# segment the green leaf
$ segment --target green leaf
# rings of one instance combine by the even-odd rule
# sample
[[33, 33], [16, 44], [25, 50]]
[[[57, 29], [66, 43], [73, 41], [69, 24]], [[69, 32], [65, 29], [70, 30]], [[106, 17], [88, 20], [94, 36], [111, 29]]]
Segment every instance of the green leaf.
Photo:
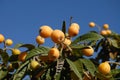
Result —
[[25, 44], [19, 43], [21, 44], [17, 44], [13, 47], [16, 48], [24, 47], [27, 48], [29, 50], [31, 50], [35, 48], [36, 47], [32, 44]]
[[93, 31], [89, 32], [78, 37], [72, 42], [72, 44], [76, 44], [76, 43], [84, 41], [96, 41], [101, 39], [104, 38], [104, 37], [97, 33]]
[[117, 40], [113, 39], [110, 39], [111, 45], [116, 48], [120, 48], [120, 45], [119, 45]]
[[32, 49], [29, 53], [26, 58], [26, 60], [32, 58], [33, 56], [40, 55], [40, 54], [43, 55], [47, 55], [50, 48], [41, 46], [39, 47], [38, 47], [34, 49]]
[[63, 21], [62, 28], [63, 33], [65, 34], [66, 32], [66, 25], [65, 21]]
[[7, 64], [9, 57], [8, 53], [4, 51], [1, 49], [0, 50], [0, 54], [4, 63]]
[[67, 59], [66, 60], [70, 66], [70, 67], [79, 79], [80, 80], [82, 80], [82, 77], [77, 68], [71, 60]]
[[29, 61], [26, 61], [25, 63], [20, 66], [17, 70], [14, 75], [13, 80], [22, 80], [23, 76], [24, 77], [26, 73], [27, 66], [29, 63]]
[[93, 62], [87, 59], [80, 59], [83, 64], [85, 65], [86, 69], [90, 72], [92, 76], [95, 76], [95, 72], [96, 70], [95, 65], [92, 63]]
[[83, 65], [80, 59], [79, 59], [75, 61], [74, 60], [74, 64], [80, 73], [82, 74], [84, 70]]
[[112, 75], [120, 74], [120, 69], [112, 69], [111, 72]]
[[3, 79], [7, 74], [8, 73], [7, 69], [3, 68], [1, 68], [0, 71], [0, 80], [4, 80]]

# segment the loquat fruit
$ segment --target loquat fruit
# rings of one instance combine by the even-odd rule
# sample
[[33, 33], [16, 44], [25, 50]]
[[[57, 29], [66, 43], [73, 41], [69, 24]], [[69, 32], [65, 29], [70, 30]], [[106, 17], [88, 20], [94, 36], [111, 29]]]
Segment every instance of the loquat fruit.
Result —
[[91, 46], [87, 46], [89, 47], [82, 49], [82, 53], [86, 56], [88, 56], [88, 57], [93, 55], [94, 51], [94, 50]]
[[6, 39], [5, 42], [6, 46], [11, 46], [13, 43], [14, 42], [10, 39]]
[[104, 24], [103, 27], [104, 29], [108, 29], [109, 27], [109, 25], [108, 24]]
[[100, 64], [99, 63], [98, 69], [99, 73], [100, 71], [101, 73], [106, 75], [106, 74], [110, 73], [111, 69], [111, 68], [108, 62], [104, 62]]
[[32, 60], [30, 64], [31, 69], [34, 70], [40, 67], [40, 65], [37, 61], [33, 60]]
[[107, 31], [105, 30], [101, 30], [100, 33], [101, 35], [106, 36], [107, 35]]
[[107, 29], [106, 31], [108, 36], [109, 35], [112, 33], [111, 30]]
[[48, 57], [50, 61], [54, 61], [54, 60], [59, 58], [60, 54], [59, 50], [56, 48], [51, 48], [48, 53]]
[[39, 32], [40, 36], [44, 38], [50, 37], [52, 32], [53, 32], [53, 30], [50, 26], [44, 25], [45, 26], [41, 26]]
[[22, 53], [18, 55], [18, 60], [24, 62], [27, 55], [27, 52], [22, 52]]
[[19, 55], [21, 52], [19, 49], [15, 48], [13, 48], [12, 51], [13, 55]]
[[36, 42], [39, 44], [44, 44], [45, 40], [44, 38], [39, 35], [36, 37]]
[[3, 35], [1, 33], [0, 35], [0, 43], [2, 43], [5, 39]]
[[[79, 28], [79, 24], [78, 26], [71, 24], [69, 28], [68, 29], [68, 33], [70, 37], [74, 37], [74, 36], [78, 35], [80, 27]], [[75, 24], [75, 23], [74, 22], [74, 24]]]
[[71, 23], [70, 27], [71, 26], [75, 27], [79, 29], [80, 29], [80, 27], [78, 23]]
[[90, 22], [89, 25], [91, 27], [95, 27], [95, 23], [94, 22]]
[[56, 43], [60, 43], [64, 41], [65, 37], [64, 33], [60, 30], [56, 30], [58, 29], [55, 30], [52, 32], [51, 37], [52, 41]]

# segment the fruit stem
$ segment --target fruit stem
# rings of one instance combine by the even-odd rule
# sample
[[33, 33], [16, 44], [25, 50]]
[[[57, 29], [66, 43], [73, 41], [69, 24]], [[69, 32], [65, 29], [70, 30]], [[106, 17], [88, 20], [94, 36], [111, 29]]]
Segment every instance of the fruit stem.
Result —
[[107, 61], [108, 63], [113, 64], [120, 65], [120, 63], [119, 62]]
[[83, 72], [88, 79], [91, 80], [91, 78], [88, 74], [87, 72], [83, 71]]
[[99, 25], [95, 24], [98, 29], [99, 33], [101, 31], [101, 27]]

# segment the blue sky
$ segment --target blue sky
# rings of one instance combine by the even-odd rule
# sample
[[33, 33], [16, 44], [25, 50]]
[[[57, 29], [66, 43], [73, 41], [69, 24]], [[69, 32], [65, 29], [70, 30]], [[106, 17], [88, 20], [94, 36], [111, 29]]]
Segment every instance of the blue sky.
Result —
[[[80, 35], [87, 32], [87, 31], [94, 30], [94, 29], [89, 28], [88, 23], [92, 21], [93, 21], [99, 25], [101, 26], [105, 23], [107, 23], [110, 25], [110, 29], [118, 33], [120, 33], [119, 31], [120, 23], [120, 4], [119, 6], [120, 0], [58, 0], [60, 1], [56, 0], [0, 0], [0, 33], [4, 35], [6, 39], [7, 38], [11, 38], [14, 42], [14, 44], [21, 43], [29, 43], [36, 44], [35, 39], [35, 38], [38, 34], [39, 27], [43, 25], [48, 25], [52, 27], [54, 29], [61, 29], [63, 19], [64, 20], [65, 20], [68, 28], [70, 16], [74, 17], [73, 18], [73, 22], [77, 22], [80, 26], [81, 27], [79, 35]], [[49, 46], [51, 43], [52, 42], [48, 39], [46, 39], [46, 43], [43, 45]]]

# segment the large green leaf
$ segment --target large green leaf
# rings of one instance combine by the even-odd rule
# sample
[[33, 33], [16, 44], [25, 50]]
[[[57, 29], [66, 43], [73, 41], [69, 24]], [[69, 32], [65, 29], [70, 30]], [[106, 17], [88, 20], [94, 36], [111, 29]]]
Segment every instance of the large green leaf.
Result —
[[22, 80], [24, 77], [25, 76], [27, 67], [28, 67], [29, 61], [26, 61], [25, 63], [20, 66], [17, 70], [14, 75], [13, 80]]
[[82, 74], [84, 70], [83, 65], [80, 59], [79, 59], [75, 61], [74, 60], [74, 64], [80, 73]]
[[80, 59], [83, 64], [84, 64], [86, 68], [92, 75], [93, 77], [95, 74], [96, 68], [94, 64], [92, 63], [93, 62], [87, 59]]
[[82, 80], [82, 77], [77, 68], [71, 60], [67, 59], [66, 60], [70, 66], [71, 69], [76, 75], [79, 79], [80, 80]]
[[112, 75], [120, 74], [120, 69], [112, 69], [111, 72]]
[[47, 55], [50, 48], [42, 46], [41, 46], [39, 47], [38, 47], [34, 49], [32, 49], [29, 53], [26, 58], [26, 60], [33, 57], [33, 56], [40, 55]]
[[104, 37], [94, 31], [90, 31], [92, 32], [89, 32], [78, 37], [71, 43], [74, 44], [75, 44], [82, 41], [96, 41], [101, 39], [104, 38]]
[[32, 44], [25, 44], [19, 43], [21, 44], [17, 44], [13, 47], [16, 48], [24, 47], [27, 48], [29, 50], [31, 50], [35, 48], [36, 47]]

